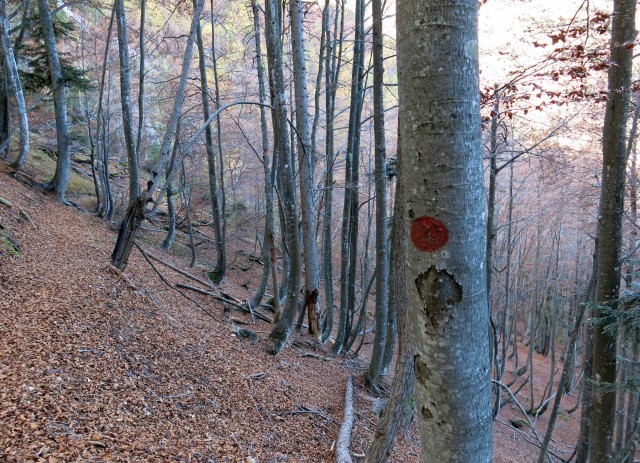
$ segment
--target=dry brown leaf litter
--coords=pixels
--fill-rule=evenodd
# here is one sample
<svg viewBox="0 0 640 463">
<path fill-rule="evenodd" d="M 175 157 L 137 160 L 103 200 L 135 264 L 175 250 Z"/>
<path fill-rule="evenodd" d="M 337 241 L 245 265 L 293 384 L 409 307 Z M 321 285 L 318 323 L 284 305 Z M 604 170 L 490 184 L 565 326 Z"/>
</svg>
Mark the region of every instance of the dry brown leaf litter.
<svg viewBox="0 0 640 463">
<path fill-rule="evenodd" d="M 1 167 L 0 196 L 25 209 L 37 228 L 20 216 L 19 209 L 0 206 L 0 223 L 22 247 L 23 257 L 0 253 L 0 462 L 260 462 L 332 462 L 332 446 L 342 418 L 344 387 L 348 369 L 359 365 L 339 359 L 328 362 L 299 356 L 309 349 L 304 341 L 274 358 L 265 352 L 269 325 L 261 322 L 248 327 L 258 333 L 258 343 L 232 336 L 231 322 L 225 321 L 221 305 L 195 293 L 188 294 L 219 316 L 219 322 L 211 319 L 160 280 L 135 250 L 124 278 L 115 274 L 107 265 L 116 234 L 99 219 L 61 205 L 7 176 L 7 168 Z M 497 423 L 494 427 L 496 462 L 526 462 L 535 460 L 538 450 L 512 428 Z M 356 403 L 357 417 L 352 440 L 353 454 L 365 453 L 377 421 L 358 377 Z M 410 426 L 407 439 L 401 436 L 393 462 L 419 462 L 416 426 Z M 240 297 L 248 297 L 246 272 L 231 272 L 224 285 L 225 290 Z M 572 444 L 577 429 L 575 413 L 568 421 L 558 420 L 557 439 Z M 518 418 L 517 411 L 508 406 L 501 414 L 502 422 Z M 193 284 L 165 268 L 160 270 L 173 281 Z M 541 357 L 538 368 L 548 368 Z M 234 313 L 233 318 L 250 317 Z M 184 269 L 184 262 L 173 261 Z"/>
</svg>

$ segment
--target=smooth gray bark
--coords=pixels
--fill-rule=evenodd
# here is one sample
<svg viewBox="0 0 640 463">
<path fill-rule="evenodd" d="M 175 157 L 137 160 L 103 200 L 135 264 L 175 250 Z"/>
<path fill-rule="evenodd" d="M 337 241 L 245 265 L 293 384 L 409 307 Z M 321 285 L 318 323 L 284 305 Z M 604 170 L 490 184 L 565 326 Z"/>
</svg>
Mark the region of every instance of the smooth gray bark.
<svg viewBox="0 0 640 463">
<path fill-rule="evenodd" d="M 309 318 L 309 332 L 320 342 L 321 334 L 318 323 L 319 315 L 319 308 L 317 302 L 319 291 L 319 278 L 315 220 L 316 220 L 316 211 L 313 188 L 314 184 L 313 157 L 310 132 L 308 96 L 305 57 L 302 4 L 301 0 L 288 1 L 291 31 L 291 41 L 295 98 L 295 107 L 299 170 L 300 205 L 302 222 L 302 235 L 304 251 L 305 305 Z"/>
<path fill-rule="evenodd" d="M 376 245 L 376 267 L 377 271 L 376 282 L 375 317 L 375 335 L 371 360 L 367 376 L 367 380 L 374 388 L 383 369 L 385 348 L 387 343 L 388 305 L 388 280 L 389 272 L 387 229 L 387 192 L 386 153 L 384 111 L 384 91 L 383 22 L 382 0 L 372 0 L 373 20 L 373 89 L 374 111 L 375 165 L 375 197 L 376 225 L 375 229 Z"/>
<path fill-rule="evenodd" d="M 270 147 L 266 110 L 264 106 L 266 100 L 265 77 L 261 46 L 261 30 L 259 8 L 256 0 L 251 1 L 254 25 L 254 38 L 256 53 L 256 65 L 257 69 L 260 107 L 261 136 L 263 156 L 261 160 L 263 167 L 265 182 L 264 188 L 265 194 L 265 229 L 262 249 L 263 271 L 260 282 L 250 301 L 251 307 L 256 307 L 260 304 L 265 293 L 271 268 L 273 270 L 274 300 L 274 313 L 276 312 L 278 285 L 275 261 L 274 236 L 274 204 L 273 200 L 274 186 L 273 169 L 271 165 L 271 160 L 269 155 Z"/>
<path fill-rule="evenodd" d="M 213 222 L 214 236 L 216 248 L 216 263 L 213 270 L 213 274 L 221 279 L 224 274 L 226 252 L 222 226 L 223 219 L 221 215 L 219 197 L 216 153 L 213 142 L 213 135 L 211 125 L 207 124 L 204 131 L 205 137 L 205 145 L 207 157 L 209 184 Z M 210 113 L 209 98 L 210 98 L 206 66 L 206 58 L 203 41 L 201 27 L 199 26 L 197 32 L 196 38 L 199 56 L 200 85 L 201 93 L 201 99 L 203 110 L 203 118 L 205 122 L 210 119 Z"/>
<path fill-rule="evenodd" d="M 340 4 L 337 0 L 332 36 L 327 33 L 326 67 L 325 65 L 326 77 L 325 109 L 326 125 L 325 158 L 326 169 L 325 180 L 325 196 L 323 230 L 323 279 L 326 311 L 323 320 L 323 332 L 322 341 L 326 342 L 330 335 L 333 328 L 334 310 L 333 269 L 332 261 L 333 239 L 333 198 L 335 154 L 335 134 L 334 130 L 335 120 L 335 105 L 338 77 L 341 66 L 343 28 L 344 24 L 344 3 Z M 328 23 L 324 26 L 328 28 Z"/>
<path fill-rule="evenodd" d="M 134 128 L 131 102 L 130 79 L 130 72 L 126 14 L 124 4 L 124 0 L 116 0 L 116 19 L 119 45 L 118 48 L 120 64 L 120 87 L 124 137 L 128 163 L 129 173 L 129 208 L 133 205 L 137 199 L 140 193 L 139 178 L 139 163 L 134 134 Z"/>
<path fill-rule="evenodd" d="M 340 311 L 335 343 L 332 350 L 337 354 L 341 352 L 348 338 L 352 325 L 355 306 L 355 277 L 357 256 L 358 228 L 359 156 L 363 82 L 364 52 L 364 0 L 356 0 L 355 31 L 349 114 L 349 122 L 345 168 L 345 185 L 342 220 L 341 239 L 341 252 Z"/>
<path fill-rule="evenodd" d="M 9 36 L 9 23 L 6 14 L 6 2 L 3 0 L 0 3 L 0 37 L 3 53 L 5 60 L 6 75 L 8 82 L 12 89 L 17 105 L 20 130 L 20 144 L 18 156 L 11 166 L 17 169 L 21 169 L 26 162 L 29 150 L 29 127 L 26 106 L 22 86 L 18 72 L 18 68 L 12 45 Z"/>
<path fill-rule="evenodd" d="M 140 19 L 139 42 L 139 52 L 140 56 L 139 61 L 139 81 L 138 104 L 138 124 L 135 151 L 139 159 L 141 151 L 141 146 L 144 129 L 144 114 L 145 88 L 146 66 L 146 56 L 144 43 L 145 39 L 146 2 L 146 0 L 140 0 Z"/>
<path fill-rule="evenodd" d="M 218 178 L 217 199 L 219 211 L 219 230 L 217 248 L 218 253 L 216 265 L 214 271 L 217 281 L 221 281 L 224 277 L 226 273 L 226 199 L 222 137 L 222 131 L 220 117 L 216 117 L 216 143 L 218 158 Z M 214 1 L 211 0 L 210 4 L 211 10 L 212 31 L 211 46 L 211 52 L 214 82 L 214 100 L 218 111 L 221 107 L 219 81 L 215 35 Z"/>
<path fill-rule="evenodd" d="M 406 210 L 409 244 L 407 271 L 409 309 L 409 338 L 414 348 L 415 390 L 422 447 L 422 462 L 492 462 L 491 399 L 485 265 L 486 239 L 478 78 L 477 0 L 463 0 L 455 2 L 399 0 L 397 6 L 397 38 L 400 125 L 403 161 L 401 174 L 406 188 Z"/>
<path fill-rule="evenodd" d="M 115 1 L 114 3 L 107 32 L 106 42 L 99 86 L 98 105 L 96 117 L 96 146 L 97 152 L 96 167 L 96 171 L 100 180 L 97 182 L 100 186 L 103 193 L 99 196 L 101 200 L 98 205 L 97 214 L 100 217 L 104 217 L 110 220 L 114 212 L 115 207 L 114 200 L 110 187 L 110 181 L 108 169 L 109 147 L 108 139 L 109 119 L 105 114 L 105 109 L 103 104 L 109 54 L 113 24 L 115 20 Z M 110 96 L 108 91 L 106 110 L 108 113 L 109 109 Z M 109 72 L 109 81 L 112 75 Z"/>
<path fill-rule="evenodd" d="M 52 180 L 46 184 L 46 189 L 55 191 L 60 202 L 67 203 L 65 196 L 70 172 L 70 156 L 67 117 L 67 87 L 63 80 L 61 66 L 58 54 L 54 29 L 47 0 L 38 0 L 39 14 L 40 23 L 43 33 L 50 74 L 51 85 L 53 93 L 56 125 L 57 153 L 56 169 Z"/>
<path fill-rule="evenodd" d="M 274 129 L 274 143 L 278 152 L 278 174 L 282 187 L 280 193 L 284 239 L 289 259 L 289 270 L 287 280 L 286 297 L 282 313 L 270 335 L 273 342 L 272 352 L 276 354 L 280 351 L 286 342 L 293 326 L 298 307 L 298 296 L 300 288 L 301 261 L 298 228 L 299 213 L 296 198 L 294 171 L 289 142 L 289 137 L 282 57 L 282 46 L 280 40 L 280 26 L 278 4 L 272 0 L 265 0 L 265 31 L 267 54 L 269 67 Z"/>
<path fill-rule="evenodd" d="M 391 251 L 392 255 L 389 284 L 389 306 L 396 309 L 398 321 L 398 352 L 394 378 L 389 401 L 384 411 L 382 418 L 378 424 L 373 441 L 365 459 L 365 463 L 386 463 L 391 455 L 396 434 L 407 415 L 413 415 L 413 408 L 407 405 L 413 393 L 414 374 L 413 365 L 413 353 L 409 344 L 407 332 L 407 290 L 406 267 L 407 254 L 406 225 L 403 211 L 405 199 L 404 188 L 404 182 L 398 179 L 394 204 L 394 210 Z M 401 163 L 401 154 L 398 150 L 398 169 Z"/>
</svg>

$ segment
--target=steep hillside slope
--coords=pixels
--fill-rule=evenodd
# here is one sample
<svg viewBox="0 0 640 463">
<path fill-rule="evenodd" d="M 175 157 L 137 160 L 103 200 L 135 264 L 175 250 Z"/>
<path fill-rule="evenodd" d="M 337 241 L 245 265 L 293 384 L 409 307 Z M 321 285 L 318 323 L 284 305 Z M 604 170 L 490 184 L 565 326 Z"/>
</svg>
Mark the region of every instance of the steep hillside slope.
<svg viewBox="0 0 640 463">
<path fill-rule="evenodd" d="M 77 462 L 101 461 L 170 462 L 333 462 L 332 448 L 342 417 L 344 391 L 347 374 L 354 373 L 357 387 L 357 416 L 352 443 L 353 454 L 363 454 L 377 425 L 371 399 L 361 385 L 366 359 L 322 361 L 328 354 L 316 347 L 302 333 L 276 358 L 265 353 L 270 325 L 260 321 L 252 325 L 250 316 L 235 311 L 225 317 L 221 303 L 191 291 L 188 295 L 211 315 L 163 283 L 136 249 L 124 276 L 115 273 L 107 264 L 116 236 L 111 227 L 90 214 L 60 205 L 52 198 L 13 179 L 6 167 L 0 167 L 0 196 L 11 202 L 13 207 L 0 205 L 0 222 L 4 239 L 0 248 L 0 462 Z M 495 426 L 496 462 L 535 461 L 537 451 L 531 434 L 508 427 L 509 416 L 519 417 L 515 407 L 508 406 Z M 401 437 L 392 462 L 418 462 L 417 430 L 412 424 L 406 437 Z M 247 296 L 246 274 L 231 271 L 225 290 L 242 298 Z M 560 440 L 573 443 L 576 422 L 574 417 L 559 423 Z M 254 342 L 233 334 L 241 321 L 258 336 Z M 196 283 L 158 264 L 158 268 L 171 282 Z M 161 257 L 185 269 L 187 264 L 166 254 Z M 189 271 L 206 280 L 206 267 L 197 267 Z M 160 254 L 142 240 L 142 246 Z M 540 358 L 536 363 L 546 370 Z"/>
</svg>

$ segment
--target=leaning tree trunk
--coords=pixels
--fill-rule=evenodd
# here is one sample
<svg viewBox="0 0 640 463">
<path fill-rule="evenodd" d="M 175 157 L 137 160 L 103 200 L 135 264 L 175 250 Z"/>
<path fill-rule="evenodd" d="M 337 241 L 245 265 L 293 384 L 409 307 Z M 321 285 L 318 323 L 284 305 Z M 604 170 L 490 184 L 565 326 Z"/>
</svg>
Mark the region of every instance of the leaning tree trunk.
<svg viewBox="0 0 640 463">
<path fill-rule="evenodd" d="M 626 143 L 626 125 L 628 113 L 632 70 L 633 48 L 626 46 L 636 40 L 635 21 L 636 0 L 614 0 L 610 52 L 610 62 L 615 64 L 608 69 L 608 97 L 606 106 L 603 133 L 603 160 L 602 183 L 598 215 L 597 279 L 595 298 L 596 304 L 616 310 L 621 274 L 622 227 L 624 211 L 624 198 L 627 154 Z M 613 457 L 613 440 L 616 411 L 616 355 L 617 335 L 602 324 L 595 324 L 594 330 L 593 373 L 594 380 L 589 459 L 592 463 L 610 462 Z M 604 314 L 598 307 L 594 314 L 597 319 Z"/>
<path fill-rule="evenodd" d="M 56 45 L 56 40 L 48 0 L 38 0 L 40 24 L 42 28 L 47 56 L 54 101 L 57 145 L 57 157 L 56 168 L 53 179 L 46 185 L 46 189 L 55 191 L 60 202 L 67 203 L 65 196 L 70 172 L 70 156 L 67 117 L 67 87 L 63 80 L 61 66 Z"/>
<path fill-rule="evenodd" d="M 17 169 L 21 169 L 26 162 L 29 150 L 29 129 L 26 106 L 23 91 L 18 72 L 18 67 L 9 36 L 9 23 L 6 16 L 6 5 L 5 0 L 0 1 L 0 36 L 5 62 L 7 79 L 13 91 L 16 101 L 18 111 L 20 130 L 20 146 L 18 155 L 12 166 Z"/>
<path fill-rule="evenodd" d="M 477 0 L 461 0 L 455 3 L 438 1 L 399 0 L 397 6 L 397 38 L 400 125 L 403 162 L 401 175 L 406 189 L 406 217 L 410 224 L 407 275 L 409 299 L 409 338 L 415 350 L 415 391 L 422 445 L 422 462 L 492 462 L 491 399 L 485 261 L 486 239 L 478 77 L 477 24 Z"/>
</svg>

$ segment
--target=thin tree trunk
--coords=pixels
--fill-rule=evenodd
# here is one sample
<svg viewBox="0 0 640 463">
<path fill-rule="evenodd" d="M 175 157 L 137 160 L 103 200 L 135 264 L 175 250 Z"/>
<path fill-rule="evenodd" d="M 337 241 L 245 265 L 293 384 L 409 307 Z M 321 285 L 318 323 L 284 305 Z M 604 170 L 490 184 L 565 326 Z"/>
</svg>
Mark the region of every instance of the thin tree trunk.
<svg viewBox="0 0 640 463">
<path fill-rule="evenodd" d="M 375 387 L 384 365 L 384 353 L 386 345 L 388 316 L 388 270 L 389 266 L 388 255 L 387 226 L 387 190 L 385 128 L 384 119 L 384 67 L 383 44 L 383 19 L 382 0 L 372 0 L 373 16 L 373 88 L 374 110 L 375 164 L 375 199 L 376 221 L 376 267 L 377 271 L 376 284 L 375 335 L 371 360 L 366 380 Z"/>
<path fill-rule="evenodd" d="M 216 155 L 213 144 L 213 137 L 211 125 L 207 124 L 205 128 L 205 144 L 207 156 L 209 183 L 209 190 L 211 201 L 214 234 L 216 247 L 216 263 L 212 272 L 215 280 L 220 281 L 224 275 L 226 252 L 222 226 L 223 226 L 223 218 L 221 217 L 218 186 L 218 177 L 216 169 Z M 197 31 L 196 38 L 199 56 L 200 85 L 201 91 L 201 98 L 203 110 L 203 118 L 205 122 L 210 119 L 209 94 L 204 45 L 203 42 L 201 26 L 199 25 Z"/>
<path fill-rule="evenodd" d="M 224 163 L 222 143 L 222 131 L 220 117 L 216 117 L 216 142 L 218 158 L 218 168 L 219 189 L 217 189 L 217 197 L 219 212 L 220 228 L 218 238 L 218 244 L 217 249 L 219 253 L 214 271 L 218 282 L 222 280 L 226 274 L 226 197 L 224 171 Z M 221 107 L 218 70 L 217 63 L 217 55 L 215 39 L 215 20 L 213 15 L 214 9 L 214 5 L 213 0 L 211 0 L 212 42 L 212 59 L 214 82 L 214 97 L 217 110 Z"/>
<path fill-rule="evenodd" d="M 345 184 L 341 239 L 341 273 L 340 296 L 340 313 L 335 343 L 333 349 L 334 353 L 340 353 L 351 329 L 355 299 L 355 275 L 357 256 L 358 219 L 358 198 L 359 140 L 362 99 L 364 51 L 364 0 L 356 0 L 354 49 L 353 58 L 350 107 L 345 172 Z"/>
<path fill-rule="evenodd" d="M 134 136 L 134 129 L 131 105 L 129 53 L 128 49 L 127 26 L 126 14 L 124 4 L 124 0 L 116 0 L 116 17 L 119 45 L 118 49 L 120 62 L 120 87 L 124 137 L 129 169 L 129 206 L 133 205 L 137 199 L 140 193 L 139 178 L 139 163 Z"/>
<path fill-rule="evenodd" d="M 334 316 L 334 299 L 332 253 L 333 232 L 332 228 L 333 222 L 333 198 L 335 154 L 334 132 L 335 114 L 335 103 L 338 77 L 341 65 L 342 41 L 344 18 L 344 2 L 341 8 L 337 0 L 333 30 L 332 36 L 327 31 L 326 72 L 326 93 L 325 97 L 326 121 L 326 140 L 325 161 L 326 165 L 325 186 L 325 201 L 323 231 L 323 274 L 326 310 L 324 321 L 322 342 L 325 342 L 329 337 L 333 328 Z M 338 43 L 338 52 L 334 51 L 336 42 Z M 340 31 L 338 36 L 338 24 L 341 24 Z"/>
<path fill-rule="evenodd" d="M 141 149 L 142 138 L 144 130 L 144 112 L 145 90 L 146 64 L 145 48 L 144 44 L 145 36 L 146 6 L 146 0 L 140 0 L 140 19 L 139 42 L 139 52 L 140 56 L 139 61 L 139 82 L 138 105 L 138 123 L 135 153 L 136 151 L 139 160 Z"/>
<path fill-rule="evenodd" d="M 115 19 L 115 2 L 114 2 L 108 27 L 103 60 L 99 87 L 98 106 L 96 116 L 96 144 L 97 152 L 96 169 L 99 180 L 95 181 L 102 187 L 102 194 L 98 196 L 98 200 L 97 216 L 110 219 L 113 212 L 113 198 L 110 188 L 110 181 L 108 173 L 108 145 L 106 141 L 106 133 L 108 130 L 107 119 L 104 113 L 104 97 L 109 51 L 113 26 Z M 109 102 L 106 107 L 109 108 Z"/>
<path fill-rule="evenodd" d="M 269 156 L 270 148 L 266 111 L 264 106 L 260 106 L 260 114 L 263 156 L 262 160 L 265 182 L 264 188 L 265 196 L 265 229 L 262 249 L 263 271 L 260 283 L 250 301 L 251 307 L 257 307 L 263 299 L 267 285 L 270 271 L 273 266 L 274 304 L 275 304 L 278 283 L 277 278 L 276 266 L 272 264 L 272 257 L 275 262 L 275 251 L 272 247 L 274 243 L 274 213 L 273 194 L 274 190 L 273 183 L 273 169 L 270 165 L 271 161 Z M 257 0 L 251 0 L 254 24 L 254 36 L 256 52 L 256 63 L 258 76 L 259 98 L 260 103 L 264 104 L 266 100 L 265 82 L 260 33 L 261 28 Z"/>
<path fill-rule="evenodd" d="M 403 418 L 407 413 L 407 404 L 413 392 L 414 373 L 413 366 L 413 352 L 408 341 L 407 310 L 407 287 L 406 272 L 407 248 L 404 211 L 405 198 L 404 189 L 404 182 L 398 178 L 395 196 L 392 236 L 389 288 L 389 305 L 396 308 L 398 321 L 398 353 L 393 384 L 389 401 L 386 407 L 382 418 L 378 424 L 373 441 L 365 459 L 365 463 L 386 463 L 391 455 L 394 440 Z M 401 168 L 400 137 L 399 133 L 397 168 L 399 172 Z M 409 413 L 413 413 L 412 407 Z"/>
</svg>

